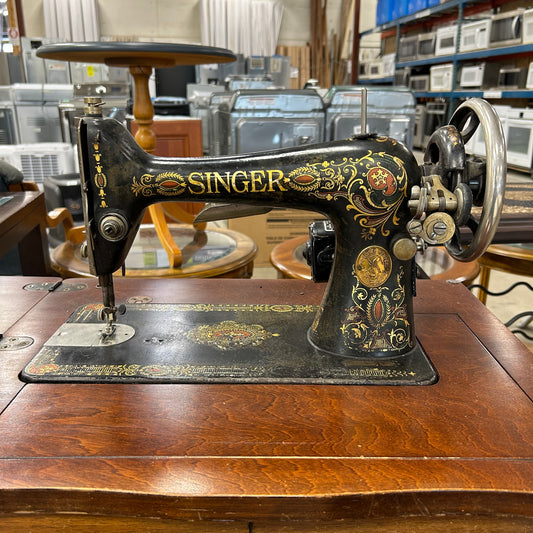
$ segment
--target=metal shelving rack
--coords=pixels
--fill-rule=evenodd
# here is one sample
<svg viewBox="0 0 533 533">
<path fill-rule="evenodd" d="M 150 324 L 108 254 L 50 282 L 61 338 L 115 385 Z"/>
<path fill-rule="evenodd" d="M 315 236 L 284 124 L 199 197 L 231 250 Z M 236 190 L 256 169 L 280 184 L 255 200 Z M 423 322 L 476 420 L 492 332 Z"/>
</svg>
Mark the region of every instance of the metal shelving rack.
<svg viewBox="0 0 533 533">
<path fill-rule="evenodd" d="M 533 53 L 533 44 L 523 44 L 499 48 L 492 48 L 460 53 L 458 49 L 455 54 L 405 62 L 395 62 L 396 68 L 415 67 L 448 63 L 454 63 L 452 86 L 456 87 L 458 65 L 465 61 L 491 57 Z M 422 20 L 457 11 L 457 22 L 460 30 L 463 23 L 464 7 L 486 2 L 486 0 L 450 0 L 446 2 L 394 20 L 378 26 L 373 29 L 360 33 L 360 37 L 396 28 L 396 49 L 398 50 L 400 35 L 400 28 L 405 25 L 411 25 Z M 446 98 L 450 100 L 450 109 L 454 108 L 454 101 L 461 98 L 478 97 L 497 99 L 522 98 L 533 98 L 533 90 L 524 89 L 508 90 L 488 89 L 490 90 L 456 90 L 445 92 L 415 92 L 415 98 Z M 364 84 L 388 84 L 394 82 L 391 77 L 376 79 L 364 80 Z M 458 48 L 460 40 L 460 33 L 456 43 Z"/>
</svg>

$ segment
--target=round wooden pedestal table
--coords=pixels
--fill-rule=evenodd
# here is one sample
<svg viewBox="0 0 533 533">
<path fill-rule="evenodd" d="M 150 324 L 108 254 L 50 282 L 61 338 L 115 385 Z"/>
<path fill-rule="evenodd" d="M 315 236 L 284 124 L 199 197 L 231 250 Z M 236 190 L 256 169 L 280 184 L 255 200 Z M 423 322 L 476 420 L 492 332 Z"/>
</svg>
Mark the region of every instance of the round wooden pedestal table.
<svg viewBox="0 0 533 533">
<path fill-rule="evenodd" d="M 489 288 L 490 274 L 492 269 L 521 276 L 533 277 L 533 244 L 501 244 L 489 246 L 485 253 L 478 259 L 481 266 L 480 283 L 483 287 Z M 487 295 L 484 291 L 480 291 L 479 298 L 485 304 Z"/>
<path fill-rule="evenodd" d="M 174 278 L 191 277 L 208 278 L 215 277 L 238 278 L 251 278 L 253 271 L 253 262 L 257 254 L 257 246 L 253 240 L 238 232 L 217 228 L 204 231 L 197 231 L 189 225 L 173 224 L 168 226 L 173 237 L 182 250 L 183 262 L 180 268 L 171 268 L 166 253 L 161 247 L 157 234 L 152 225 L 142 225 L 125 262 L 125 276 L 130 277 L 170 277 Z M 51 256 L 52 267 L 64 278 L 90 276 L 88 260 L 82 257 L 81 246 L 66 241 L 53 250 Z"/>
<path fill-rule="evenodd" d="M 480 268 L 477 262 L 461 263 L 451 258 L 443 247 L 429 247 L 423 255 L 417 256 L 417 263 L 431 279 L 437 279 L 456 280 L 468 286 L 479 274 Z M 299 236 L 281 243 L 272 250 L 270 257 L 271 264 L 278 270 L 279 277 L 297 279 L 311 279 L 311 271 L 303 255 L 305 245 L 308 240 L 308 236 Z"/>
<path fill-rule="evenodd" d="M 165 68 L 181 65 L 190 65 L 233 62 L 237 58 L 231 51 L 221 48 L 184 44 L 147 42 L 78 42 L 74 43 L 57 43 L 40 46 L 36 53 L 40 58 L 87 63 L 103 63 L 111 67 L 129 68 L 134 81 L 134 99 L 133 112 L 138 128 L 134 138 L 141 147 L 150 154 L 156 147 L 156 137 L 152 129 L 154 110 L 149 91 L 149 81 L 153 68 Z M 183 259 L 179 247 L 173 240 L 168 228 L 167 219 L 161 204 L 154 204 L 147 208 L 159 239 L 169 258 L 169 264 L 173 267 L 179 267 Z M 194 216 L 184 210 L 179 210 L 181 222 L 192 224 Z"/>
</svg>

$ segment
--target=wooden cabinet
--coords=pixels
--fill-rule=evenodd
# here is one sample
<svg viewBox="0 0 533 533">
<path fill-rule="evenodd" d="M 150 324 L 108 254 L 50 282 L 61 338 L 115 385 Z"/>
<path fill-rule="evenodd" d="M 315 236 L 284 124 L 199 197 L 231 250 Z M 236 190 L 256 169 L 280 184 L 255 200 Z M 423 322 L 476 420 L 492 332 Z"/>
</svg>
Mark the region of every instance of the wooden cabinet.
<svg viewBox="0 0 533 533">
<path fill-rule="evenodd" d="M 201 120 L 186 117 L 180 118 L 174 117 L 170 119 L 163 117 L 155 116 L 152 129 L 156 136 L 156 147 L 153 153 L 158 156 L 177 157 L 197 157 L 203 155 L 202 141 Z M 134 136 L 138 128 L 135 121 L 131 122 L 131 131 Z"/>
</svg>

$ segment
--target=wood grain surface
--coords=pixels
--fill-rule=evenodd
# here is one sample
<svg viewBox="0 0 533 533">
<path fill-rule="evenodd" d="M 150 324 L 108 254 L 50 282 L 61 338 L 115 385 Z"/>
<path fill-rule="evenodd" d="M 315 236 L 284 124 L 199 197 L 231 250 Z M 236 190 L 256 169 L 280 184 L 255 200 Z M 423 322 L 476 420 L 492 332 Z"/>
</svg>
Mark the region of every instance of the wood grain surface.
<svg viewBox="0 0 533 533">
<path fill-rule="evenodd" d="M 100 301 L 96 280 L 84 279 L 88 289 L 69 293 L 53 292 L 15 316 L 7 333 L 32 335 L 36 342 L 26 349 L 2 353 L 0 436 L 0 519 L 8 531 L 22 531 L 30 523 L 45 531 L 68 526 L 80 531 L 165 531 L 355 531 L 429 531 L 529 531 L 533 525 L 533 407 L 531 399 L 532 354 L 463 286 L 436 281 L 419 281 L 415 304 L 416 334 L 439 372 L 439 381 L 432 386 L 205 385 L 23 384 L 16 376 L 50 336 L 78 305 Z M 324 286 L 298 280 L 140 280 L 124 278 L 116 280 L 117 301 L 148 295 L 156 302 L 318 303 Z M 3 279 L 0 285 L 23 286 L 24 278 Z"/>
</svg>

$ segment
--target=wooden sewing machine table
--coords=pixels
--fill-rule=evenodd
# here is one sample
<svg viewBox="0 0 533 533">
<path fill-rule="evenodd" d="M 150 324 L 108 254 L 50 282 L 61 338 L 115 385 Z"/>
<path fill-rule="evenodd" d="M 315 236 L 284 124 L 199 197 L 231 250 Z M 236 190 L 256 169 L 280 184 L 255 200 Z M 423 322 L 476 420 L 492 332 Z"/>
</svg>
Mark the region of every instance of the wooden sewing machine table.
<svg viewBox="0 0 533 533">
<path fill-rule="evenodd" d="M 0 209 L 0 258 L 14 247 L 18 247 L 22 273 L 26 275 L 43 275 L 52 273 L 48 250 L 48 242 L 46 234 L 46 210 L 44 193 L 36 191 L 23 191 L 19 192 L 0 192 L 0 200 L 5 200 Z"/>
<path fill-rule="evenodd" d="M 78 531 L 199 531 L 203 532 L 354 531 L 493 531 L 526 532 L 533 528 L 533 355 L 462 285 L 430 280 L 419 281 L 415 306 L 417 335 L 439 373 L 439 382 L 426 386 L 388 386 L 233 384 L 30 384 L 20 381 L 17 375 L 76 307 L 101 300 L 95 279 L 65 280 L 53 290 L 29 291 L 22 287 L 53 289 L 55 279 L 0 277 L 0 292 L 3 302 L 0 378 L 0 517 L 3 532 L 66 527 Z M 117 302 L 149 296 L 159 303 L 318 303 L 325 286 L 301 280 L 167 280 L 116 278 Z M 32 345 L 16 344 L 20 336 L 34 339 Z"/>
</svg>

